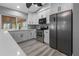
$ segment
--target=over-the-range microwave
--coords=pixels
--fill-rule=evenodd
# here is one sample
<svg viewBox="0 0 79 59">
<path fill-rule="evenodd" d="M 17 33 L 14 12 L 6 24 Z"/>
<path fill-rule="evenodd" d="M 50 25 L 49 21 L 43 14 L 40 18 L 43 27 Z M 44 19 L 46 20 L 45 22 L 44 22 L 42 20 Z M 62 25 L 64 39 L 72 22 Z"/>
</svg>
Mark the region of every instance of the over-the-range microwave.
<svg viewBox="0 0 79 59">
<path fill-rule="evenodd" d="M 46 24 L 46 18 L 42 18 L 40 19 L 39 20 L 39 24 Z"/>
</svg>

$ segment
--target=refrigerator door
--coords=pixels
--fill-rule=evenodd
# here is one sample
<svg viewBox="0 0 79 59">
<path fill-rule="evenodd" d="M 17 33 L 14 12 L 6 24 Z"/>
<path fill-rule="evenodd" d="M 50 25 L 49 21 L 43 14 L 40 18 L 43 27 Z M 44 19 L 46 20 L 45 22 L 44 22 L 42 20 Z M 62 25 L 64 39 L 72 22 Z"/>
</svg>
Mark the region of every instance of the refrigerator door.
<svg viewBox="0 0 79 59">
<path fill-rule="evenodd" d="M 49 34 L 50 38 L 50 42 L 49 40 L 50 44 L 50 48 L 51 47 L 55 49 L 56 49 L 56 15 L 50 15 L 50 23 L 49 27 L 50 31 L 50 36 Z"/>
<path fill-rule="evenodd" d="M 72 15 L 71 11 L 67 11 L 62 13 L 57 14 L 57 49 L 63 53 L 65 53 L 67 55 L 72 55 L 72 40 L 71 36 L 72 38 L 72 32 L 71 34 L 72 30 L 71 32 L 72 28 L 71 30 L 72 26 L 71 28 L 72 24 L 71 26 L 72 22 L 71 24 L 72 19 L 71 16 L 72 18 L 71 14 Z"/>
</svg>

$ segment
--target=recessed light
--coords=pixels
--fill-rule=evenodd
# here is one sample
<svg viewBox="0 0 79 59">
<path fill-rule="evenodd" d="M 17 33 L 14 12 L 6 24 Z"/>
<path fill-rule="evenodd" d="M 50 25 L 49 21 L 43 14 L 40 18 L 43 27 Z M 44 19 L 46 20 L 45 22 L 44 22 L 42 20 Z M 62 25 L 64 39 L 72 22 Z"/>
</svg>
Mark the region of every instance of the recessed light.
<svg viewBox="0 0 79 59">
<path fill-rule="evenodd" d="M 18 8 L 20 8 L 19 4 L 17 7 Z"/>
</svg>

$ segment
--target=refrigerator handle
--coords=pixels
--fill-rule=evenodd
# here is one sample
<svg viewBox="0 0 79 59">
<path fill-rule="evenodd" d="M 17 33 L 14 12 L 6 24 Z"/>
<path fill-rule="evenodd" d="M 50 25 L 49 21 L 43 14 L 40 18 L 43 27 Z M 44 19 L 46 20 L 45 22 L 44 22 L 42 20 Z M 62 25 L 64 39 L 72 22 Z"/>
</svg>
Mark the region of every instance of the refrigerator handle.
<svg viewBox="0 0 79 59">
<path fill-rule="evenodd" d="M 55 16 L 54 18 L 54 23 L 55 21 Z"/>
</svg>

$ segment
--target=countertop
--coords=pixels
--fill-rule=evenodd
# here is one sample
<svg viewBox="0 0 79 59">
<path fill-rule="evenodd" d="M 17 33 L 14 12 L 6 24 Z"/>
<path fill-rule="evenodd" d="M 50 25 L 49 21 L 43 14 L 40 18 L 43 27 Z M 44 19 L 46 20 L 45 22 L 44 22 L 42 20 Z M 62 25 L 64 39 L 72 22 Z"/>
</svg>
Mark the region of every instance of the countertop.
<svg viewBox="0 0 79 59">
<path fill-rule="evenodd" d="M 0 56 L 25 56 L 25 54 L 18 45 L 15 41 L 10 35 L 8 32 L 9 31 L 4 31 L 0 29 Z"/>
<path fill-rule="evenodd" d="M 23 30 L 7 30 L 10 31 L 32 31 L 37 29 L 23 29 L 25 30 L 21 29 Z M 4 31 L 5 31 L 5 30 L 4 29 Z"/>
</svg>

